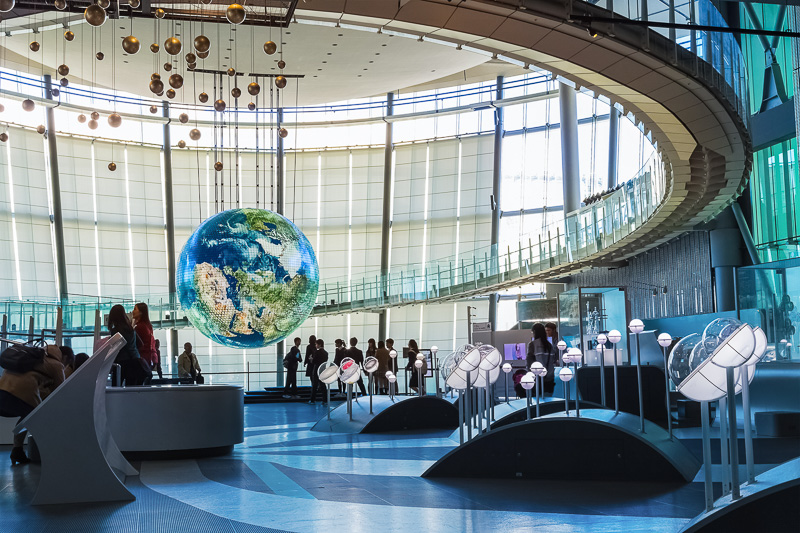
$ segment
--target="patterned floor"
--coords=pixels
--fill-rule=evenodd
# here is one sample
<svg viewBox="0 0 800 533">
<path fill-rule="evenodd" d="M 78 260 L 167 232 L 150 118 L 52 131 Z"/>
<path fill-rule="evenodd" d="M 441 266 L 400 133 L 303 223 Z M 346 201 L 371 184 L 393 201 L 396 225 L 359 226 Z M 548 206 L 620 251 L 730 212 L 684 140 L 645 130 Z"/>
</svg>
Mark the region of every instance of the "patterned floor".
<svg viewBox="0 0 800 533">
<path fill-rule="evenodd" d="M 674 532 L 702 510 L 702 483 L 683 484 L 599 483 L 518 480 L 512 481 L 429 480 L 418 477 L 429 466 L 457 444 L 448 438 L 450 431 L 373 435 L 333 435 L 309 431 L 311 426 L 324 414 L 324 407 L 301 404 L 262 404 L 245 406 L 246 439 L 230 456 L 193 460 L 140 462 L 140 477 L 129 478 L 127 484 L 138 499 L 133 503 L 36 507 L 28 505 L 38 481 L 39 467 L 34 465 L 10 467 L 7 458 L 9 447 L 0 447 L 0 532 L 218 532 L 247 533 L 281 531 L 304 532 L 345 529 L 349 532 L 431 531 L 442 532 L 487 531 L 607 532 L 625 531 Z M 555 451 L 542 454 L 561 461 Z"/>
</svg>

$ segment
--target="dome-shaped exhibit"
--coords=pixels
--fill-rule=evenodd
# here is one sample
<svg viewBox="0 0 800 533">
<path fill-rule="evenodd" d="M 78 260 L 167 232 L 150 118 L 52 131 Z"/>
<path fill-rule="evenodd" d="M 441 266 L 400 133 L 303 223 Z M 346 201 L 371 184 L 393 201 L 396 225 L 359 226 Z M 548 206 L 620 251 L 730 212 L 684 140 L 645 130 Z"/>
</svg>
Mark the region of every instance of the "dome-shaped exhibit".
<svg viewBox="0 0 800 533">
<path fill-rule="evenodd" d="M 447 357 L 445 361 L 447 364 L 447 370 L 446 385 L 454 389 L 461 390 L 466 390 L 468 385 L 467 380 L 467 372 L 471 374 L 476 371 L 480 362 L 481 358 L 479 350 L 470 343 L 461 347 Z M 470 381 L 474 382 L 474 378 L 470 374 Z"/>
<path fill-rule="evenodd" d="M 694 348 L 702 339 L 701 335 L 694 333 L 681 338 L 670 353 L 668 361 L 668 369 L 669 375 L 676 387 L 680 387 L 681 383 L 691 374 L 690 358 Z"/>
<path fill-rule="evenodd" d="M 326 362 L 321 365 L 318 370 L 318 376 L 321 382 L 327 385 L 334 383 L 338 380 L 339 376 L 339 368 L 335 363 L 331 362 Z"/>
<path fill-rule="evenodd" d="M 705 342 L 700 341 L 693 348 L 689 360 L 691 372 L 676 389 L 690 399 L 697 401 L 714 401 L 724 396 L 727 390 L 726 368 L 713 364 L 711 354 L 706 348 Z M 734 368 L 734 384 L 740 380 L 740 368 Z"/>
<path fill-rule="evenodd" d="M 471 375 L 473 385 L 477 387 L 483 388 L 496 382 L 500 374 L 501 369 L 500 366 L 503 360 L 502 354 L 493 346 L 486 344 L 477 346 L 481 357 L 478 369 L 474 374 L 474 377 Z"/>
<path fill-rule="evenodd" d="M 346 358 L 342 360 L 339 370 L 339 377 L 342 382 L 346 384 L 352 384 L 357 382 L 360 377 L 360 366 L 351 358 Z"/>
<path fill-rule="evenodd" d="M 311 312 L 318 292 L 319 278 L 317 261 L 310 243 L 303 233 L 288 219 L 271 211 L 256 209 L 234 209 L 221 212 L 205 220 L 190 237 L 181 252 L 177 272 L 177 287 L 180 303 L 191 323 L 208 338 L 225 345 L 237 348 L 258 348 L 279 342 L 301 325 Z"/>
</svg>

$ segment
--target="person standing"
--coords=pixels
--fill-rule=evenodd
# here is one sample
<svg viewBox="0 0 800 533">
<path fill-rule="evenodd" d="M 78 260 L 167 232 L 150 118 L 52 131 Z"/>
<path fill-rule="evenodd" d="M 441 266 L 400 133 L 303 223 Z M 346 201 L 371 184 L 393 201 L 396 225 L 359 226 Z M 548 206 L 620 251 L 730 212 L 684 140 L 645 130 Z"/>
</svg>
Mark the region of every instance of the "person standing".
<svg viewBox="0 0 800 533">
<path fill-rule="evenodd" d="M 303 363 L 305 367 L 305 375 L 313 381 L 312 375 L 313 367 L 312 369 L 313 360 L 313 356 L 316 350 L 316 337 L 313 335 L 311 335 L 308 340 L 308 344 L 305 353 L 305 357 Z"/>
<path fill-rule="evenodd" d="M 368 341 L 368 346 L 365 355 L 365 360 L 370 357 L 376 358 L 377 348 L 375 339 L 371 338 Z M 377 380 L 373 378 L 373 390 L 370 391 L 371 394 L 377 394 Z"/>
<path fill-rule="evenodd" d="M 375 356 L 378 361 L 378 369 L 376 372 L 376 385 L 379 394 L 388 394 L 388 386 L 389 382 L 386 376 L 386 372 L 390 371 L 390 359 L 389 350 L 387 349 L 384 341 L 378 341 L 378 345 Z"/>
<path fill-rule="evenodd" d="M 192 351 L 192 344 L 188 342 L 184 346 L 184 352 L 179 355 L 178 360 L 178 377 L 185 379 L 189 378 L 195 380 L 200 374 L 201 370 L 196 356 Z"/>
<path fill-rule="evenodd" d="M 315 403 L 318 390 L 325 387 L 319 379 L 318 371 L 320 366 L 324 363 L 328 361 L 328 353 L 324 348 L 324 341 L 321 339 L 316 339 L 315 345 L 316 349 L 313 355 L 312 364 L 308 366 L 311 368 L 312 390 L 312 394 L 309 403 L 314 404 Z"/>
<path fill-rule="evenodd" d="M 155 352 L 155 343 L 152 325 L 149 318 L 149 310 L 146 303 L 140 302 L 135 305 L 132 312 L 133 324 L 137 339 L 137 350 L 139 353 L 142 361 L 146 362 L 148 366 L 142 365 L 142 370 L 145 375 L 144 383 L 148 383 L 152 378 L 152 370 L 156 364 L 157 356 Z"/>
<path fill-rule="evenodd" d="M 548 341 L 551 345 L 554 358 L 554 362 L 555 366 L 562 366 L 562 361 L 559 360 L 559 353 L 557 348 L 557 344 L 559 340 L 557 327 L 555 323 L 549 322 L 545 324 L 545 329 Z"/>
<path fill-rule="evenodd" d="M 115 363 L 120 365 L 121 372 L 119 383 L 120 385 L 131 386 L 141 385 L 144 380 L 144 374 L 139 353 L 136 346 L 136 334 L 122 305 L 118 304 L 110 308 L 108 319 L 108 328 L 111 335 L 120 333 L 126 343 L 120 350 L 115 359 Z"/>
<path fill-rule="evenodd" d="M 163 372 L 161 364 L 160 347 L 160 340 L 155 338 L 155 350 L 156 358 L 155 369 L 158 375 L 159 379 L 163 379 Z"/>
<path fill-rule="evenodd" d="M 528 347 L 526 362 L 528 369 L 535 362 L 541 363 L 545 368 L 547 372 L 544 378 L 544 392 L 552 394 L 555 387 L 555 377 L 554 373 L 556 356 L 554 356 L 552 344 L 548 341 L 546 330 L 543 324 L 539 323 L 535 323 L 532 328 L 533 338 Z"/>
<path fill-rule="evenodd" d="M 346 356 L 346 347 L 344 341 L 341 339 L 335 339 L 335 353 L 334 357 L 333 362 L 337 367 L 340 367 L 342 362 Z M 338 379 L 337 384 L 339 393 L 344 393 L 345 389 L 345 385 Z"/>
<path fill-rule="evenodd" d="M 294 338 L 294 345 L 284 357 L 283 365 L 286 370 L 286 379 L 283 398 L 287 398 L 297 397 L 297 368 L 302 359 L 300 348 L 302 341 L 300 337 Z"/>
<path fill-rule="evenodd" d="M 350 347 L 346 351 L 346 357 L 352 358 L 359 368 L 363 368 L 364 358 L 363 352 L 357 347 L 358 339 L 354 337 L 350 339 Z M 367 395 L 364 383 L 361 370 L 359 370 L 359 378 L 357 382 L 361 395 L 363 396 Z"/>
<path fill-rule="evenodd" d="M 427 365 L 425 359 L 423 359 L 423 366 L 419 370 L 415 367 L 416 357 L 419 352 L 418 346 L 415 340 L 411 339 L 409 342 L 409 347 L 408 362 L 406 368 L 407 371 L 411 371 L 411 376 L 409 382 L 409 387 L 416 392 L 421 392 L 424 396 L 425 392 L 425 375 L 427 372 Z M 419 375 L 423 375 L 420 381 Z"/>
</svg>

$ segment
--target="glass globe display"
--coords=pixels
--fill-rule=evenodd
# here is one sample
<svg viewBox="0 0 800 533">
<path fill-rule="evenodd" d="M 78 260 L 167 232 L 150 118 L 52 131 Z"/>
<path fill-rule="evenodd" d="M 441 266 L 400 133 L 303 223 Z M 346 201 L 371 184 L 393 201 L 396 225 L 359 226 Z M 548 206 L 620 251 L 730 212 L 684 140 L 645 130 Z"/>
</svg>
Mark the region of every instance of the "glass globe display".
<svg viewBox="0 0 800 533">
<path fill-rule="evenodd" d="M 668 369 L 670 377 L 676 387 L 680 386 L 683 381 L 688 377 L 692 370 L 690 363 L 690 359 L 692 351 L 697 344 L 701 342 L 702 338 L 700 334 L 694 333 L 682 338 L 673 348 L 669 356 L 668 363 Z"/>
<path fill-rule="evenodd" d="M 272 211 L 256 209 L 234 209 L 221 212 L 205 220 L 190 237 L 181 252 L 177 270 L 177 289 L 180 302 L 190 322 L 205 336 L 221 344 L 236 348 L 256 348 L 271 345 L 284 339 L 305 321 L 314 306 L 319 286 L 319 271 L 313 248 L 304 234 L 288 219 Z"/>
<path fill-rule="evenodd" d="M 379 365 L 378 361 L 374 356 L 370 356 L 365 359 L 364 364 L 364 370 L 369 373 L 375 372 Z"/>
<path fill-rule="evenodd" d="M 503 360 L 502 354 L 492 345 L 484 344 L 477 347 L 481 357 L 478 369 L 474 374 L 473 384 L 474 386 L 483 388 L 487 386 L 487 376 L 489 385 L 497 381 L 501 372 L 500 365 Z"/>
<path fill-rule="evenodd" d="M 351 384 L 357 382 L 360 376 L 360 366 L 351 358 L 346 358 L 342 360 L 339 373 L 340 373 L 339 379 L 344 383 Z"/>
<path fill-rule="evenodd" d="M 525 390 L 529 390 L 533 388 L 535 384 L 535 376 L 531 372 L 527 372 L 521 379 L 520 384 Z"/>
<path fill-rule="evenodd" d="M 703 333 L 703 343 L 708 354 L 712 354 L 717 347 L 729 336 L 735 332 L 743 323 L 733 318 L 718 318 L 709 323 L 706 327 Z"/>
<path fill-rule="evenodd" d="M 461 347 L 448 357 L 446 361 L 448 367 L 446 380 L 446 384 L 453 389 L 464 390 L 468 387 L 467 378 L 467 373 L 470 372 L 470 379 L 474 381 L 472 374 L 478 367 L 481 359 L 481 355 L 477 347 L 470 344 Z"/>
<path fill-rule="evenodd" d="M 335 363 L 331 362 L 326 362 L 321 365 L 318 370 L 318 374 L 320 381 L 326 384 L 330 384 L 336 382 L 339 376 L 339 368 Z"/>
</svg>

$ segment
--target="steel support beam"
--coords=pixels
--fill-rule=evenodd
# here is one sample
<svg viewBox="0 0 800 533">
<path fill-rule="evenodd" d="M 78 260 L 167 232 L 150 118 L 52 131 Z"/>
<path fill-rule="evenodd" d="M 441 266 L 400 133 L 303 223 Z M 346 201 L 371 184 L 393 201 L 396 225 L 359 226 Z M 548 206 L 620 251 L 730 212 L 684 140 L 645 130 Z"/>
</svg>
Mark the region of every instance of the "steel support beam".
<svg viewBox="0 0 800 533">
<path fill-rule="evenodd" d="M 612 106 L 610 111 L 609 122 L 609 146 L 608 165 L 607 190 L 612 190 L 617 186 L 618 170 L 619 140 L 619 128 L 620 112 Z"/>
<path fill-rule="evenodd" d="M 492 250 L 492 263 L 499 269 L 499 241 L 501 210 L 500 202 L 502 178 L 502 152 L 504 124 L 503 107 L 495 107 L 495 114 L 493 177 L 492 200 L 491 206 L 492 212 L 491 238 Z M 497 294 L 489 294 L 489 320 L 493 332 L 497 330 Z M 502 76 L 497 76 L 496 99 L 501 101 L 504 92 Z"/>
<path fill-rule="evenodd" d="M 386 120 L 385 145 L 384 171 L 381 240 L 381 256 L 380 273 L 382 280 L 380 285 L 381 296 L 388 294 L 389 255 L 390 232 L 391 224 L 392 167 L 393 145 L 393 122 Z M 378 337 L 381 341 L 386 339 L 387 331 L 386 309 L 379 312 Z M 391 92 L 387 93 L 386 112 L 387 117 L 393 115 L 393 100 L 394 96 Z"/>
<path fill-rule="evenodd" d="M 560 84 L 559 88 L 561 145 L 562 149 L 562 180 L 564 213 L 565 217 L 570 213 L 580 208 L 581 203 L 579 157 L 577 108 L 576 95 L 576 90 L 566 84 Z"/>
<path fill-rule="evenodd" d="M 276 210 L 278 214 L 284 215 L 285 206 L 284 189 L 284 174 L 285 170 L 284 165 L 284 140 L 280 133 L 283 121 L 283 107 L 277 108 L 277 122 L 275 131 L 276 139 Z M 276 347 L 276 386 L 280 387 L 284 385 L 284 368 L 282 363 L 285 350 L 285 341 L 281 340 Z"/>
<path fill-rule="evenodd" d="M 163 124 L 163 142 L 162 149 L 164 156 L 164 197 L 166 222 L 165 220 L 167 256 L 168 284 L 169 300 L 171 313 L 175 313 L 177 306 L 175 236 L 173 183 L 171 149 L 171 128 L 169 120 Z M 170 351 L 169 356 L 174 360 L 179 354 L 177 329 L 171 328 L 169 332 L 169 345 Z M 170 119 L 170 109 L 169 102 L 164 101 L 162 107 L 163 117 Z M 173 321 L 178 318 L 176 316 L 172 316 Z"/>
</svg>

